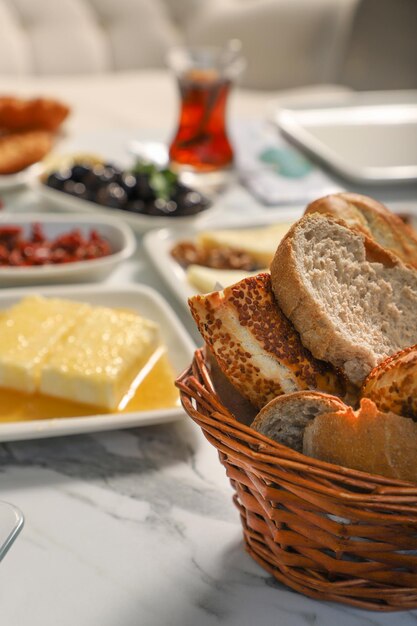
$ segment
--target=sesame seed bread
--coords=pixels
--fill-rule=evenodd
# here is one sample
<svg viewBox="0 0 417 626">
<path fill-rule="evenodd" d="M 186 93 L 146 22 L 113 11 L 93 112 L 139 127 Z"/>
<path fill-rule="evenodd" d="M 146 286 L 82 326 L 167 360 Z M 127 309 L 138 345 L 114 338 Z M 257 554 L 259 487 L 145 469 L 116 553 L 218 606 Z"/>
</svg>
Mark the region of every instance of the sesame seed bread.
<svg viewBox="0 0 417 626">
<path fill-rule="evenodd" d="M 238 422 L 250 426 L 254 419 L 258 410 L 245 398 L 238 391 L 232 384 L 220 368 L 215 357 L 211 352 L 209 348 L 205 344 L 204 351 L 205 361 L 208 367 L 211 381 L 216 392 L 223 405 L 231 412 Z"/>
<path fill-rule="evenodd" d="M 412 346 L 389 357 L 372 370 L 362 386 L 361 396 L 373 400 L 381 411 L 391 411 L 405 417 L 410 417 L 417 422 L 417 346 Z"/>
<path fill-rule="evenodd" d="M 340 193 L 318 199 L 307 206 L 305 214 L 317 212 L 342 220 L 352 229 L 374 239 L 378 244 L 398 256 L 405 263 L 417 268 L 417 236 L 411 227 L 404 223 L 400 217 L 394 214 L 382 204 L 369 197 L 352 193 Z"/>
<path fill-rule="evenodd" d="M 312 213 L 305 216 L 293 226 L 278 248 L 271 266 L 271 277 L 274 293 L 283 312 L 291 321 L 299 333 L 302 342 L 316 358 L 323 359 L 342 369 L 353 384 L 360 385 L 371 370 L 386 357 L 406 347 L 417 343 L 416 311 L 417 307 L 417 271 L 406 266 L 395 256 L 361 233 L 355 232 L 342 223 L 319 213 Z"/>
<path fill-rule="evenodd" d="M 328 364 L 316 359 L 303 347 L 298 334 L 279 308 L 272 292 L 270 274 L 264 273 L 243 280 L 219 292 L 195 296 L 189 299 L 190 310 L 204 340 L 213 353 L 221 369 L 236 389 L 257 408 L 261 408 L 271 399 L 281 394 L 306 389 L 315 389 L 342 396 L 345 390 L 344 379 Z"/>
<path fill-rule="evenodd" d="M 350 468 L 401 480 L 417 481 L 417 465 L 416 461 L 417 439 L 417 424 L 410 419 L 391 413 L 381 413 L 370 399 L 362 399 L 360 409 L 356 411 L 349 407 L 344 410 L 333 413 L 326 413 L 319 415 L 307 425 L 304 431 L 303 448 L 304 454 L 320 460 Z"/>
<path fill-rule="evenodd" d="M 251 425 L 253 429 L 281 444 L 285 445 L 297 451 L 302 452 L 303 446 L 303 436 L 305 426 L 318 415 L 324 413 L 342 411 L 348 407 L 338 398 L 331 395 L 313 391 L 301 391 L 279 396 L 275 398 L 262 408 Z"/>
</svg>

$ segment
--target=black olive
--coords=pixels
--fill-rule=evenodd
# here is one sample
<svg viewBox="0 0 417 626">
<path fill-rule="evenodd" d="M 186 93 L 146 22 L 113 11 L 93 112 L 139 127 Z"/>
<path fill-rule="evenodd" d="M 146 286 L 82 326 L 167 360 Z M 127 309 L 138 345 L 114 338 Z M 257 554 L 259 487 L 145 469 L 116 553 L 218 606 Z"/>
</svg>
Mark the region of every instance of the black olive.
<svg viewBox="0 0 417 626">
<path fill-rule="evenodd" d="M 116 183 L 110 183 L 109 185 L 101 187 L 97 192 L 95 198 L 95 202 L 99 203 L 99 204 L 113 208 L 123 208 L 126 204 L 127 200 L 127 196 L 125 190 L 121 186 Z"/>
<path fill-rule="evenodd" d="M 75 181 L 76 182 L 80 182 L 84 183 L 86 175 L 88 175 L 91 169 L 87 166 L 82 164 L 76 164 L 72 167 L 71 172 L 71 179 Z"/>
<path fill-rule="evenodd" d="M 158 198 L 152 201 L 148 201 L 146 204 L 146 212 L 148 215 L 159 216 L 167 216 L 167 201 L 161 198 Z"/>
<path fill-rule="evenodd" d="M 135 191 L 137 199 L 148 200 L 153 200 L 155 197 L 154 191 L 152 189 L 149 182 L 149 177 L 145 174 L 140 173 L 135 175 L 136 181 Z"/>
<path fill-rule="evenodd" d="M 101 168 L 97 168 L 96 173 L 97 178 L 97 182 L 100 186 L 115 182 L 119 173 L 114 167 L 102 166 Z"/>
<path fill-rule="evenodd" d="M 185 216 L 189 216 L 194 215 L 206 209 L 210 204 L 207 198 L 206 198 L 196 191 L 188 189 L 187 191 L 183 191 L 177 196 L 178 208 L 177 215 Z"/>
<path fill-rule="evenodd" d="M 54 172 L 49 175 L 46 181 L 47 186 L 59 190 L 63 190 L 64 184 L 70 179 L 71 175 L 71 170 L 67 169 L 63 170 Z"/>
<path fill-rule="evenodd" d="M 128 172 L 122 172 L 118 180 L 119 183 L 126 193 L 128 198 L 131 199 L 136 195 L 136 189 L 137 181 L 136 176 Z"/>
<path fill-rule="evenodd" d="M 63 189 L 66 193 L 83 199 L 87 198 L 88 193 L 84 184 L 83 183 L 74 181 L 70 179 L 65 182 Z"/>
<path fill-rule="evenodd" d="M 146 205 L 144 201 L 139 199 L 135 199 L 137 200 L 132 200 L 128 201 L 126 205 L 122 208 L 127 211 L 138 214 L 146 214 Z"/>
</svg>

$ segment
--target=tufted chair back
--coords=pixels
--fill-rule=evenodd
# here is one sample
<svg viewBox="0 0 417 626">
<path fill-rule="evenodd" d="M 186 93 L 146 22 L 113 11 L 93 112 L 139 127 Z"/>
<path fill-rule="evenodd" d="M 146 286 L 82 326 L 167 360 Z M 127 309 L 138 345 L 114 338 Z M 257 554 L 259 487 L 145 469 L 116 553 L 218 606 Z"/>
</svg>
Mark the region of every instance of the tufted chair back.
<svg viewBox="0 0 417 626">
<path fill-rule="evenodd" d="M 180 40 L 180 31 L 171 18 L 165 5 L 157 0 L 0 0 L 0 74 L 78 74 L 126 69 L 162 66 L 167 48 Z"/>
</svg>

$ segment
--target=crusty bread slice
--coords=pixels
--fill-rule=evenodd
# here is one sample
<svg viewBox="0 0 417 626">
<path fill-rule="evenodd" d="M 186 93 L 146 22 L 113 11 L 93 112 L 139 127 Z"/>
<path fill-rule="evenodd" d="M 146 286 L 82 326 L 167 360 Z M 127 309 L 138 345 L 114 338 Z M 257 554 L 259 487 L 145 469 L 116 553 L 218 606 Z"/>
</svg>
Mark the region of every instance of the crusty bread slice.
<svg viewBox="0 0 417 626">
<path fill-rule="evenodd" d="M 415 345 L 396 353 L 385 360 L 373 369 L 365 381 L 361 391 L 361 396 L 373 400 L 381 411 L 390 411 L 417 420 L 417 346 Z"/>
<path fill-rule="evenodd" d="M 333 413 L 321 414 L 308 424 L 304 430 L 303 451 L 306 455 L 328 462 L 346 467 L 401 480 L 417 481 L 417 424 L 410 419 L 391 413 L 381 413 L 370 399 L 362 399 L 360 409 L 355 412 L 351 408 Z"/>
<path fill-rule="evenodd" d="M 369 197 L 352 193 L 340 193 L 321 198 L 308 205 L 305 214 L 317 212 L 342 220 L 351 228 L 372 238 L 381 246 L 387 249 L 396 255 L 405 263 L 417 268 L 417 236 L 413 229 L 381 203 Z"/>
<path fill-rule="evenodd" d="M 319 392 L 311 391 L 301 391 L 276 397 L 263 407 L 250 426 L 255 430 L 279 443 L 301 452 L 303 448 L 303 436 L 306 425 L 319 414 L 346 410 L 347 406 L 337 397 Z"/>
<path fill-rule="evenodd" d="M 344 379 L 328 364 L 316 359 L 303 347 L 298 334 L 283 314 L 277 304 L 272 291 L 270 275 L 265 273 L 243 280 L 219 292 L 195 296 L 189 299 L 189 307 L 204 340 L 214 354 L 221 369 L 240 393 L 259 409 L 277 395 L 305 389 L 316 389 L 343 396 L 345 389 Z"/>
<path fill-rule="evenodd" d="M 406 347 L 417 343 L 417 273 L 414 269 L 407 267 L 396 257 L 362 234 L 354 232 L 345 225 L 317 212 L 305 216 L 293 226 L 278 248 L 271 266 L 271 277 L 274 293 L 284 313 L 292 322 L 300 334 L 302 342 L 316 358 L 324 359 L 343 369 L 349 379 L 355 384 L 360 385 L 371 369 L 388 356 Z"/>
</svg>

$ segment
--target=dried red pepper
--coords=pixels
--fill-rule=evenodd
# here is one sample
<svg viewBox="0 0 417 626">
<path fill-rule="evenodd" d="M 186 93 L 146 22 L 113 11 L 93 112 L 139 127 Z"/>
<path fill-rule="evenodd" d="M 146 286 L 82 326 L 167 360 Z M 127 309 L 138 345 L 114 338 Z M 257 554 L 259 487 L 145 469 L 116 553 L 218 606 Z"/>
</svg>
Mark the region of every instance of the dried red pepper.
<svg viewBox="0 0 417 626">
<path fill-rule="evenodd" d="M 15 267 L 24 266 L 33 266 L 68 263 L 99 258 L 110 255 L 112 250 L 108 241 L 102 237 L 95 229 L 91 230 L 85 237 L 78 228 L 62 234 L 50 240 L 46 237 L 40 224 L 36 223 L 32 225 L 30 237 L 24 238 L 22 227 L 11 225 L 0 226 L 0 266 L 11 266 Z"/>
</svg>

